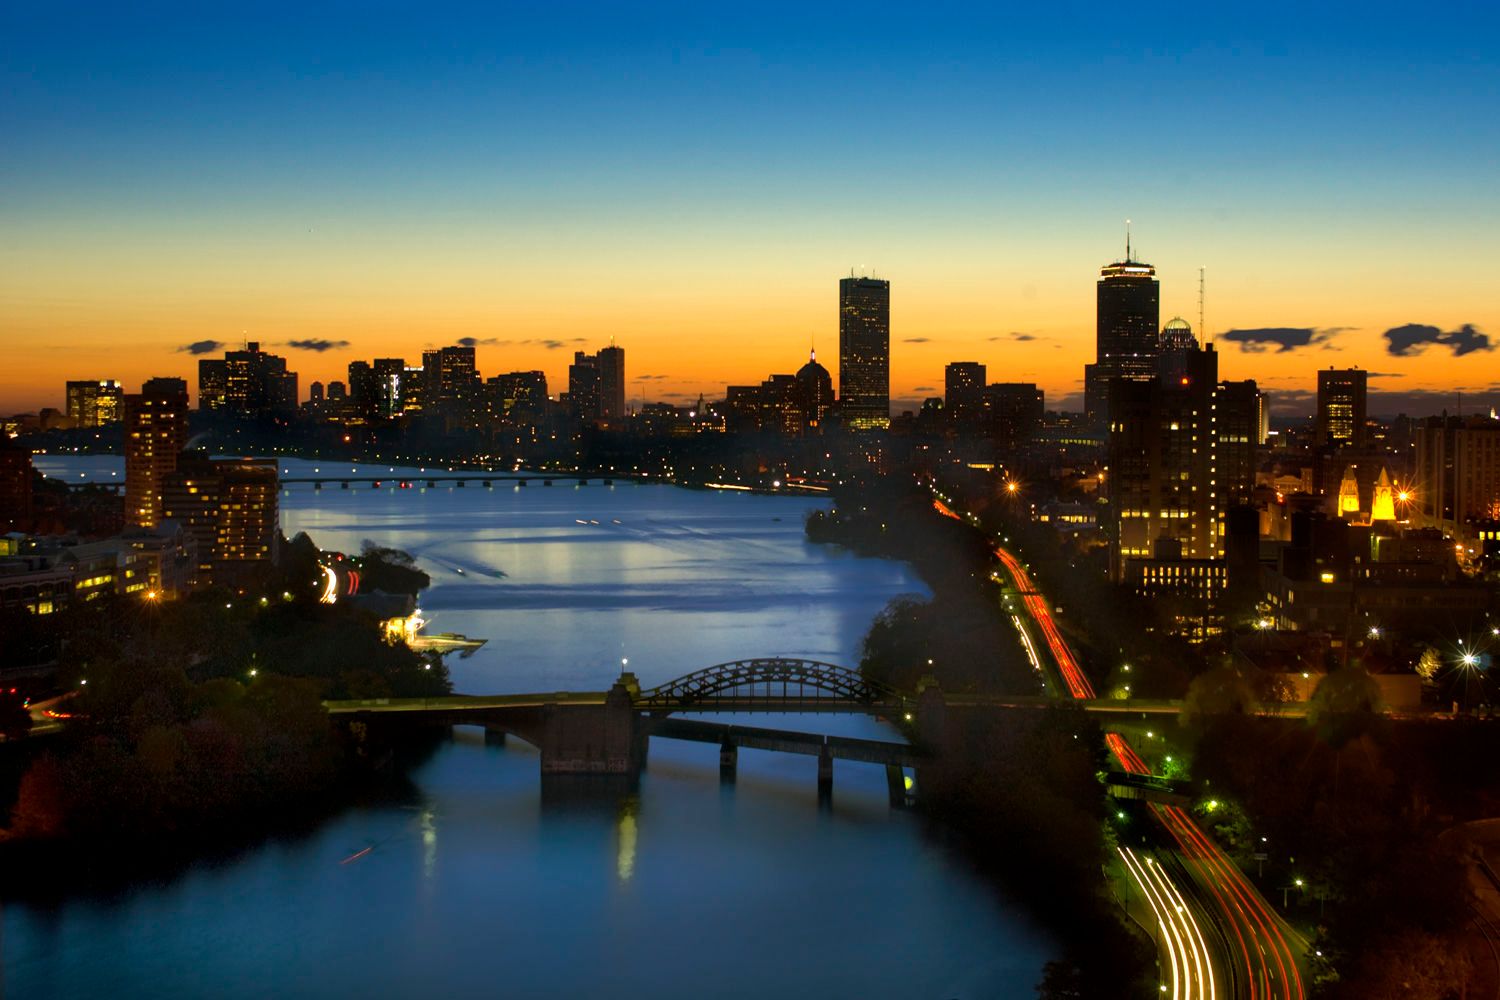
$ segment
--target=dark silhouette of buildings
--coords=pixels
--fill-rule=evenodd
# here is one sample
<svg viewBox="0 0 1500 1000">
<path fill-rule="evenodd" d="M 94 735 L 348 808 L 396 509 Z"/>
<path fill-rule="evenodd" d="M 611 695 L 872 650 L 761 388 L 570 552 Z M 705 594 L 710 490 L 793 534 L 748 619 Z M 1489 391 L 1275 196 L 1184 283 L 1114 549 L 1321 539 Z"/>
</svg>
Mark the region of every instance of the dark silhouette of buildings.
<svg viewBox="0 0 1500 1000">
<path fill-rule="evenodd" d="M 840 280 L 839 292 L 840 347 L 839 398 L 841 417 L 845 428 L 855 430 L 887 429 L 890 425 L 889 368 L 890 346 L 890 285 L 888 281 L 871 278 L 848 277 Z"/>
<path fill-rule="evenodd" d="M 223 359 L 204 359 L 199 362 L 198 409 L 234 416 L 257 419 L 274 416 L 290 416 L 295 412 L 299 398 L 296 373 L 287 371 L 285 358 L 260 351 L 259 342 L 249 342 L 243 351 L 226 351 Z"/>
<path fill-rule="evenodd" d="M 571 410 L 578 419 L 587 422 L 617 421 L 625 417 L 625 365 L 623 348 L 611 345 L 591 355 L 581 351 L 575 352 L 574 361 L 569 367 L 568 397 Z"/>
<path fill-rule="evenodd" d="M 796 374 L 796 380 L 800 389 L 806 413 L 807 426 L 813 428 L 821 427 L 835 403 L 832 380 L 829 373 L 816 359 L 815 351 L 810 351 L 808 362 L 800 368 Z"/>
<path fill-rule="evenodd" d="M 947 363 L 944 373 L 944 409 L 954 426 L 963 429 L 974 428 L 978 423 L 983 409 L 986 380 L 986 366 L 978 362 L 958 361 Z"/>
</svg>

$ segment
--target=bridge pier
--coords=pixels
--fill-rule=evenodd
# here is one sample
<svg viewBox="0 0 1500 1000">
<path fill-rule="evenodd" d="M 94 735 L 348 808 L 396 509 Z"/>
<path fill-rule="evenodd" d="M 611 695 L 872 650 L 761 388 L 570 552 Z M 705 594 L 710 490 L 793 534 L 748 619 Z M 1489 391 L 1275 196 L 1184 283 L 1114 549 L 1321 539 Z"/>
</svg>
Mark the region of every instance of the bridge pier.
<svg viewBox="0 0 1500 1000">
<path fill-rule="evenodd" d="M 543 774 L 589 774 L 636 775 L 643 763 L 645 738 L 638 725 L 638 717 L 626 684 L 618 680 L 607 694 L 603 705 L 571 705 L 555 702 L 544 705 L 542 710 L 541 767 Z"/>
<path fill-rule="evenodd" d="M 887 779 L 890 808 L 903 809 L 909 805 L 905 782 L 905 774 L 903 768 L 896 764 L 888 764 L 885 769 Z"/>
<path fill-rule="evenodd" d="M 494 726 L 485 726 L 485 744 L 504 747 L 507 740 L 507 734 L 504 730 Z"/>
<path fill-rule="evenodd" d="M 721 783 L 732 784 L 736 781 L 738 747 L 727 740 L 721 744 L 719 758 Z"/>
<path fill-rule="evenodd" d="M 830 747 L 825 743 L 818 756 L 818 797 L 820 802 L 831 801 L 833 781 L 833 757 Z"/>
</svg>

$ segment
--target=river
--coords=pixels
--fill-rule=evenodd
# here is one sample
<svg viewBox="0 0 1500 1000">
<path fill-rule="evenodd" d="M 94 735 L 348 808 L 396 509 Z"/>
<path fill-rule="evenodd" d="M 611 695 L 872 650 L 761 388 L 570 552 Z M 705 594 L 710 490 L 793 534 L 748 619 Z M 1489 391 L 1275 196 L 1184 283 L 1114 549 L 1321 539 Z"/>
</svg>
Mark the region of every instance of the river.
<svg viewBox="0 0 1500 1000">
<path fill-rule="evenodd" d="M 198 863 L 169 880 L 46 907 L 8 902 L 0 923 L 5 997 L 200 997 L 424 996 L 1006 998 L 1028 996 L 1055 944 L 1013 903 L 979 880 L 960 857 L 925 834 L 917 816 L 888 808 L 883 770 L 839 761 L 831 804 L 818 806 L 815 759 L 742 750 L 737 783 L 720 786 L 715 746 L 655 740 L 636 795 L 543 795 L 536 752 L 522 742 L 488 747 L 477 729 L 462 728 L 413 774 L 417 802 L 348 810 L 303 836 L 275 838 L 224 860 Z M 363 539 L 408 550 L 434 578 L 421 603 L 433 626 L 489 640 L 472 658 L 449 660 L 456 689 L 469 694 L 603 688 L 627 661 L 646 687 L 721 661 L 776 654 L 854 665 L 863 631 L 891 596 L 924 590 L 904 566 L 805 543 L 801 521 L 818 499 L 692 491 L 659 485 L 483 487 L 344 490 L 331 478 L 321 491 L 294 484 L 281 497 L 283 531 L 307 531 L 321 547 L 357 551 Z M 864 717 L 755 717 L 754 723 L 890 739 L 892 732 Z M 119 458 L 38 456 L 38 468 L 74 481 L 123 477 Z M 352 467 L 286 459 L 287 475 L 342 473 Z"/>
</svg>

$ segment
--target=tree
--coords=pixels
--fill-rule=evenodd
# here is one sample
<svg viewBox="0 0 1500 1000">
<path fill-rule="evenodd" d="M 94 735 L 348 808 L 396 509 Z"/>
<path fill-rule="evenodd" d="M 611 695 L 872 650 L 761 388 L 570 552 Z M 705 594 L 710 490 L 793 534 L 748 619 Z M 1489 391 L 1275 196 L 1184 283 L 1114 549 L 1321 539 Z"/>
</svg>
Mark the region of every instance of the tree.
<svg viewBox="0 0 1500 1000">
<path fill-rule="evenodd" d="M 1381 705 L 1380 688 L 1366 670 L 1356 664 L 1329 673 L 1318 685 L 1309 701 L 1307 721 L 1324 740 L 1334 747 L 1338 747 L 1369 730 L 1377 718 Z"/>
<path fill-rule="evenodd" d="M 1426 646 L 1421 654 L 1414 670 L 1422 679 L 1424 683 L 1429 684 L 1433 682 L 1441 667 L 1441 658 L 1437 649 L 1431 646 Z"/>
</svg>

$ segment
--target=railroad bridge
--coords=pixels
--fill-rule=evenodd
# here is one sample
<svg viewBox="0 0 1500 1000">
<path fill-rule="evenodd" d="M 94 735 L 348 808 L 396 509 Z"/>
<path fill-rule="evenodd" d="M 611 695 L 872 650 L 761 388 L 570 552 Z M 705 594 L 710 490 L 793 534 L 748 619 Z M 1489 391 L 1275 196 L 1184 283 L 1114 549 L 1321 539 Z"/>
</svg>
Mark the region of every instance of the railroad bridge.
<svg viewBox="0 0 1500 1000">
<path fill-rule="evenodd" d="M 644 763 L 651 737 L 718 744 L 723 777 L 733 780 L 740 747 L 817 756 L 820 792 L 830 791 L 835 758 L 885 765 L 893 802 L 905 802 L 904 768 L 922 765 L 928 749 L 944 746 L 950 713 L 980 710 L 1046 710 L 1056 708 L 1056 700 L 1042 696 L 1004 696 L 945 693 L 931 680 L 909 693 L 866 679 L 858 670 L 824 662 L 776 657 L 741 660 L 715 665 L 651 688 L 642 689 L 633 673 L 622 673 L 607 691 L 349 700 L 325 702 L 329 714 L 376 728 L 421 721 L 452 725 L 480 725 L 496 738 L 514 736 L 539 748 L 542 774 L 636 775 Z M 912 742 L 859 739 L 727 723 L 701 717 L 734 713 L 862 713 L 887 720 Z M 1177 715 L 1180 702 L 1086 699 L 1067 703 L 1070 709 L 1109 715 Z M 1120 789 L 1117 793 L 1155 797 L 1157 789 Z"/>
<path fill-rule="evenodd" d="M 516 736 L 540 749 L 542 774 L 636 775 L 644 762 L 651 737 L 714 743 L 720 747 L 721 773 L 731 781 L 737 768 L 738 749 L 745 747 L 817 756 L 820 792 L 830 791 L 835 758 L 885 765 L 893 802 L 906 800 L 904 769 L 921 763 L 922 753 L 909 743 L 851 738 L 683 718 L 677 716 L 753 713 L 862 713 L 885 718 L 912 734 L 919 698 L 865 679 L 857 670 L 823 662 L 782 658 L 759 658 L 714 665 L 653 688 L 642 689 L 632 673 L 622 673 L 609 690 L 600 692 L 558 692 L 499 696 L 461 695 L 413 699 L 369 699 L 326 702 L 328 712 L 370 725 L 387 726 L 406 720 L 483 726 L 490 734 Z"/>
</svg>

